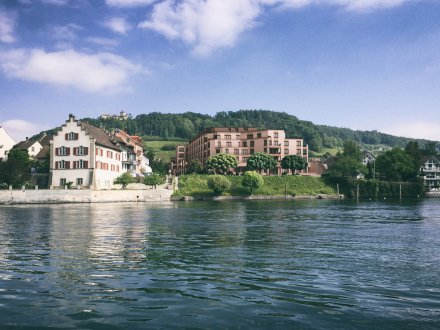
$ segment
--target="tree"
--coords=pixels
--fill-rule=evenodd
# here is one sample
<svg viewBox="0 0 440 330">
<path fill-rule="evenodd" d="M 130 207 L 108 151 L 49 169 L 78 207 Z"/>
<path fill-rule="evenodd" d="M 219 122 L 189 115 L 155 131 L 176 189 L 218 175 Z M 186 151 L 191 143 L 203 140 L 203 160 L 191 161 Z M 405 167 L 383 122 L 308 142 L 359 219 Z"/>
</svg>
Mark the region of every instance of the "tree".
<svg viewBox="0 0 440 330">
<path fill-rule="evenodd" d="M 232 169 L 237 167 L 238 163 L 237 159 L 232 155 L 228 154 L 219 153 L 210 157 L 209 158 L 206 162 L 205 166 L 208 171 L 215 174 L 217 173 L 221 173 L 225 174 Z"/>
<path fill-rule="evenodd" d="M 8 152 L 8 158 L 6 162 L 2 165 L 1 172 L 1 176 L 0 180 L 9 185 L 16 187 L 18 187 L 29 182 L 30 176 L 30 166 L 31 162 L 29 158 L 28 152 L 26 150 L 12 149 Z"/>
<path fill-rule="evenodd" d="M 207 182 L 208 187 L 212 190 L 218 195 L 222 194 L 223 192 L 228 190 L 230 188 L 231 184 L 231 183 L 227 177 L 220 175 L 212 175 L 214 176 L 210 176 Z"/>
<path fill-rule="evenodd" d="M 155 188 L 159 185 L 165 183 L 165 179 L 164 177 L 157 174 L 153 174 L 144 177 L 143 182 L 146 185 L 152 186 Z"/>
<path fill-rule="evenodd" d="M 264 185 L 264 181 L 262 175 L 258 173 L 255 171 L 247 171 L 243 174 L 242 179 L 242 185 L 250 188 L 250 192 L 251 196 L 254 190 L 259 188 Z"/>
<path fill-rule="evenodd" d="M 391 181 L 399 181 L 404 180 L 404 181 L 416 178 L 419 170 L 418 166 L 415 166 L 414 161 L 412 157 L 400 148 L 394 148 L 377 157 L 376 164 L 376 170 L 383 179 Z"/>
<path fill-rule="evenodd" d="M 194 173 L 199 174 L 203 172 L 203 168 L 202 164 L 199 160 L 195 159 L 193 159 L 189 164 L 187 169 L 187 173 L 189 174 Z"/>
<path fill-rule="evenodd" d="M 307 164 L 306 159 L 300 156 L 296 155 L 288 155 L 283 158 L 281 162 L 281 165 L 283 169 L 287 169 L 292 171 L 296 174 L 296 170 L 301 170 L 305 168 Z"/>
<path fill-rule="evenodd" d="M 114 180 L 114 184 L 118 184 L 122 185 L 122 189 L 125 189 L 128 184 L 135 182 L 135 180 L 133 176 L 130 173 L 126 172 L 125 172 Z"/>
<path fill-rule="evenodd" d="M 344 149 L 342 153 L 338 153 L 333 159 L 326 173 L 330 176 L 335 177 L 350 177 L 355 178 L 359 175 L 365 175 L 369 172 L 366 166 L 362 164 L 361 157 L 362 154 L 358 146 L 355 142 L 351 141 L 346 141 L 344 144 Z"/>
<path fill-rule="evenodd" d="M 277 162 L 274 157 L 266 153 L 259 152 L 254 154 L 250 156 L 247 162 L 247 166 L 248 170 L 253 171 L 259 171 L 261 174 L 261 171 L 275 168 L 277 166 Z"/>
</svg>

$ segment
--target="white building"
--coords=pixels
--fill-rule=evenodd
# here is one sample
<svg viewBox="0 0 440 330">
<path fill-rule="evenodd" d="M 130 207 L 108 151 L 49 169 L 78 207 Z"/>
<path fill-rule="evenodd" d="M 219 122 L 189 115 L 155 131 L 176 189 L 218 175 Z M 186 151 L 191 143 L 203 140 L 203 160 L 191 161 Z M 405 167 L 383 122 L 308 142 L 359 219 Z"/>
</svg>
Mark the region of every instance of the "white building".
<svg viewBox="0 0 440 330">
<path fill-rule="evenodd" d="M 421 172 L 423 176 L 425 188 L 429 190 L 436 189 L 440 189 L 440 160 L 434 156 L 426 157 L 422 160 Z"/>
<path fill-rule="evenodd" d="M 53 137 L 50 143 L 50 185 L 54 188 L 62 188 L 68 185 L 75 188 L 108 189 L 112 189 L 114 180 L 122 173 L 121 158 L 121 150 L 116 144 L 112 142 L 108 134 L 104 130 L 80 121 L 76 120 L 73 115 L 69 115 L 69 119 Z"/>
<path fill-rule="evenodd" d="M 13 138 L 9 136 L 9 135 L 6 131 L 1 125 L 0 127 L 0 161 L 5 161 L 7 160 L 7 156 L 9 151 L 16 143 Z"/>
</svg>

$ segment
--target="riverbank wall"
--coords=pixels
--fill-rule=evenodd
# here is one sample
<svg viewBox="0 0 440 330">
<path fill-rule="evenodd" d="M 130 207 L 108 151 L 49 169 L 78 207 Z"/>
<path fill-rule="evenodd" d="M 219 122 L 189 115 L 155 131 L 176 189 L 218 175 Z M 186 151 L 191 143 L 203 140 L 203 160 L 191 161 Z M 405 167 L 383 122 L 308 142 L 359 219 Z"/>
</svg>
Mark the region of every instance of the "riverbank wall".
<svg viewBox="0 0 440 330">
<path fill-rule="evenodd" d="M 74 189 L 52 190 L 0 190 L 0 204 L 48 204 L 71 203 L 100 203 L 123 202 L 153 202 L 170 201 L 172 190 L 161 188 L 156 189 L 142 190 L 92 190 L 84 189 L 78 190 Z"/>
<path fill-rule="evenodd" d="M 180 200 L 184 201 L 199 200 L 227 201 L 234 200 L 296 200 L 300 199 L 303 200 L 308 199 L 306 200 L 315 199 L 328 199 L 335 200 L 344 199 L 344 195 L 337 195 L 320 194 L 316 195 L 296 195 L 294 196 L 290 195 L 284 196 L 286 195 L 262 195 L 240 196 L 191 196 L 175 197 L 170 198 L 175 201 Z"/>
</svg>

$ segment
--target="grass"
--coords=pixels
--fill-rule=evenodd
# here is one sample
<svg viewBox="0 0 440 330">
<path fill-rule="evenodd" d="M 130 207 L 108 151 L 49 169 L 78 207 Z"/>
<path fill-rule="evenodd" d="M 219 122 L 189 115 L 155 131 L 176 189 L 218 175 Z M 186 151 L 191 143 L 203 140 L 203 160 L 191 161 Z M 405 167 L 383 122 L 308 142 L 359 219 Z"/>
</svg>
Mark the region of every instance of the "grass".
<svg viewBox="0 0 440 330">
<path fill-rule="evenodd" d="M 254 191 L 254 195 L 284 195 L 287 187 L 287 194 L 292 195 L 306 195 L 329 194 L 335 194 L 336 192 L 333 188 L 326 185 L 321 178 L 304 176 L 263 176 L 265 185 Z M 179 177 L 179 192 L 186 196 L 212 196 L 215 194 L 207 187 L 207 181 L 210 175 L 185 175 Z M 241 186 L 241 176 L 226 176 L 231 182 L 231 187 L 228 192 L 227 192 L 222 195 L 245 196 L 249 195 L 249 189 Z"/>
<path fill-rule="evenodd" d="M 147 150 L 151 149 L 155 153 L 155 157 L 156 159 L 160 159 L 167 163 L 169 162 L 171 157 L 174 157 L 176 153 L 175 150 L 162 150 L 161 148 L 165 145 L 174 145 L 174 146 L 186 144 L 186 142 L 182 141 L 177 141 L 173 140 L 171 141 L 146 141 L 145 144 L 147 148 Z"/>
</svg>

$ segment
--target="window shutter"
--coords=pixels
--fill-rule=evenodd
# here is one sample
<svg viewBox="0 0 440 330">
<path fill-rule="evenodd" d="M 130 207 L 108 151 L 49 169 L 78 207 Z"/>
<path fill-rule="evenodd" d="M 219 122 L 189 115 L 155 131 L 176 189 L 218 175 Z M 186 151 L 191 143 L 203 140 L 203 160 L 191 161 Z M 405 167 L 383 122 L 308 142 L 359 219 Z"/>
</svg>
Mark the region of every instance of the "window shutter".
<svg viewBox="0 0 440 330">
<path fill-rule="evenodd" d="M 68 161 L 65 162 L 65 167 L 66 169 L 70 169 L 70 162 Z"/>
<path fill-rule="evenodd" d="M 68 140 L 68 133 L 66 133 L 65 136 L 65 140 Z"/>
<path fill-rule="evenodd" d="M 59 169 L 59 162 L 57 162 L 59 161 L 55 162 L 55 169 Z"/>
<path fill-rule="evenodd" d="M 77 140 L 78 140 L 79 134 L 78 133 L 74 133 L 74 139 Z"/>
<path fill-rule="evenodd" d="M 88 168 L 88 161 L 84 161 L 84 168 Z"/>
<path fill-rule="evenodd" d="M 101 158 L 103 155 L 103 149 L 101 149 Z"/>
<path fill-rule="evenodd" d="M 84 155 L 88 155 L 88 147 L 84 147 Z"/>
<path fill-rule="evenodd" d="M 95 152 L 96 150 L 95 154 L 98 155 L 99 151 L 99 149 L 97 148 L 95 148 Z"/>
<path fill-rule="evenodd" d="M 79 148 L 75 147 L 73 149 L 73 155 L 77 155 L 77 151 L 78 149 Z"/>
<path fill-rule="evenodd" d="M 59 148 L 55 148 L 55 155 L 57 155 L 58 157 L 59 153 Z"/>
<path fill-rule="evenodd" d="M 70 148 L 66 148 L 66 155 L 69 156 L 70 154 Z"/>
<path fill-rule="evenodd" d="M 73 169 L 76 169 L 77 168 L 77 164 L 78 162 L 77 161 L 73 161 Z"/>
</svg>

